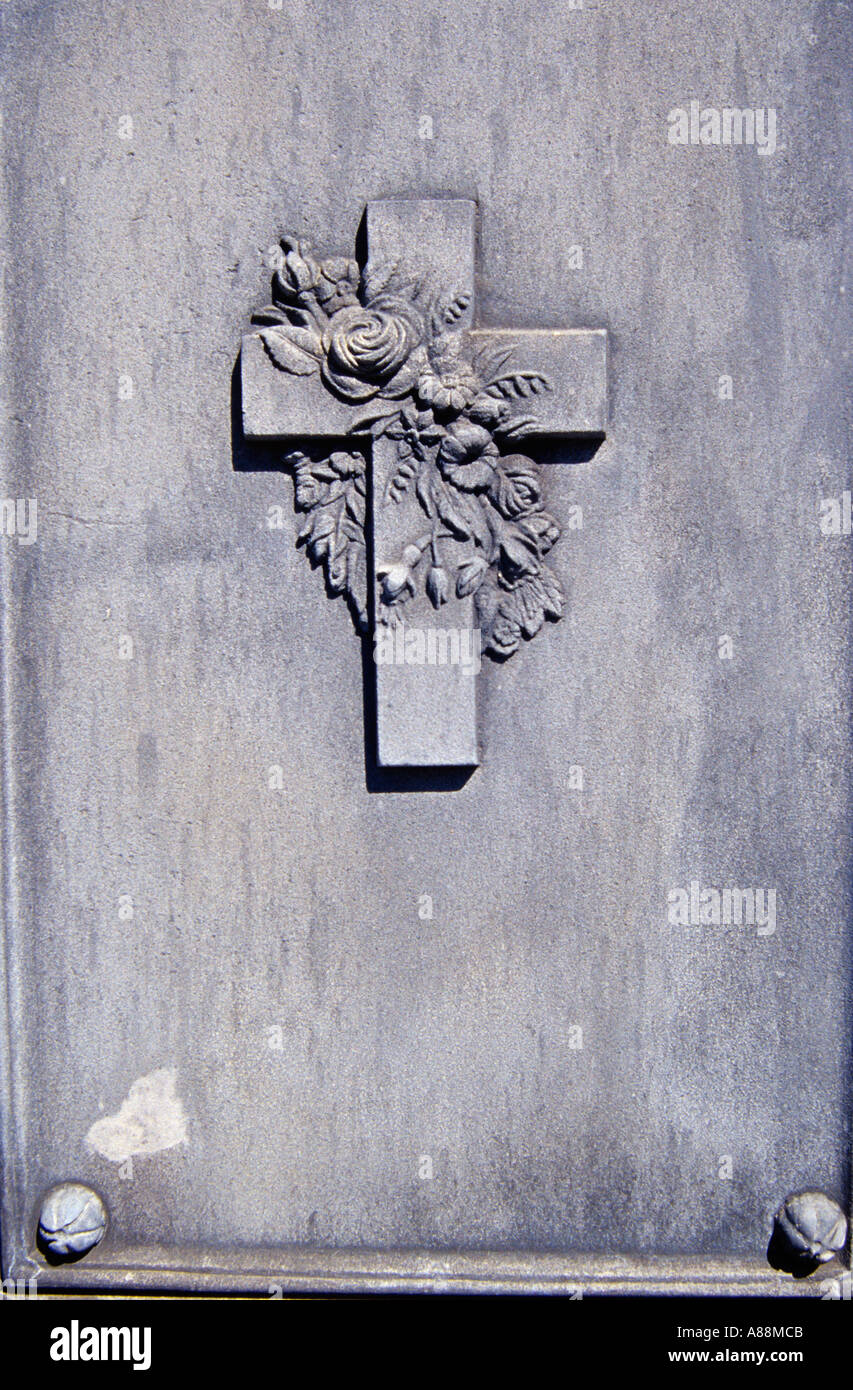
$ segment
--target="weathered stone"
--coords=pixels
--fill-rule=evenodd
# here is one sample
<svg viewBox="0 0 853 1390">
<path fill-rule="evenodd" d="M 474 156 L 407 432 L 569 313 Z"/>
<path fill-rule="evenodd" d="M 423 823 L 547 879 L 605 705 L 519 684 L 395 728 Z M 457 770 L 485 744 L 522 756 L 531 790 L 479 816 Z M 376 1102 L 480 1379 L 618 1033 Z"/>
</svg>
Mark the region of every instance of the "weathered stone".
<svg viewBox="0 0 853 1390">
<path fill-rule="evenodd" d="M 2 571 L 3 933 L 0 1042 L 3 1276 L 70 1288 L 434 1288 L 818 1294 L 835 1261 L 802 1279 L 769 1266 L 766 1247 L 784 1194 L 823 1194 L 850 1214 L 851 733 L 848 128 L 849 12 L 840 4 L 678 6 L 544 0 L 534 6 L 390 0 L 186 4 L 2 3 Z M 281 474 L 277 372 L 256 335 L 245 344 L 244 436 L 236 343 L 268 291 L 278 229 L 304 229 L 326 256 L 350 251 L 366 205 L 401 196 L 477 205 L 476 323 L 526 329 L 518 362 L 559 346 L 575 398 L 540 392 L 530 412 L 556 408 L 574 440 L 505 441 L 500 457 L 529 453 L 561 536 L 549 560 L 564 592 L 563 618 L 479 675 L 479 767 L 376 768 L 371 652 L 296 548 L 292 479 Z M 104 1240 L 64 1266 L 51 1266 L 36 1234 L 45 1192 L 71 1178 L 101 1195 L 110 1220 Z M 313 374 L 292 379 L 292 431 L 322 425 L 350 500 L 368 490 L 369 441 L 344 433 L 355 407 L 320 387 Z M 173 1145 L 155 1148 L 124 1107 L 162 1069 L 174 1073 Z M 368 567 L 353 570 L 355 623 L 367 622 Z M 601 373 L 604 331 L 609 345 L 606 438 Z M 763 114 L 751 123 L 723 117 L 734 102 Z"/>
</svg>

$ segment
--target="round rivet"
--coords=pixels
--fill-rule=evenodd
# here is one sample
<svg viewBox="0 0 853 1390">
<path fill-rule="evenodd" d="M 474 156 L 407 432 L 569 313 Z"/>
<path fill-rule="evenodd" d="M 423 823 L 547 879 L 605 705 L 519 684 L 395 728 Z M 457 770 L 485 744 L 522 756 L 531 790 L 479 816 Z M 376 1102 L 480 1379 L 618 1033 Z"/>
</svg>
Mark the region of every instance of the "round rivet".
<svg viewBox="0 0 853 1390">
<path fill-rule="evenodd" d="M 808 1273 L 819 1265 L 836 1257 L 845 1247 L 847 1236 L 847 1221 L 844 1211 L 836 1201 L 821 1191 L 810 1190 L 790 1194 L 777 1210 L 774 1220 L 774 1230 L 771 1244 L 777 1257 L 770 1262 L 793 1273 Z"/>
<path fill-rule="evenodd" d="M 64 1182 L 53 1187 L 43 1199 L 39 1219 L 38 1231 L 39 1243 L 48 1254 L 59 1260 L 66 1260 L 84 1255 L 100 1242 L 105 1233 L 107 1225 L 107 1211 L 102 1199 L 91 1187 L 77 1182 Z"/>
</svg>

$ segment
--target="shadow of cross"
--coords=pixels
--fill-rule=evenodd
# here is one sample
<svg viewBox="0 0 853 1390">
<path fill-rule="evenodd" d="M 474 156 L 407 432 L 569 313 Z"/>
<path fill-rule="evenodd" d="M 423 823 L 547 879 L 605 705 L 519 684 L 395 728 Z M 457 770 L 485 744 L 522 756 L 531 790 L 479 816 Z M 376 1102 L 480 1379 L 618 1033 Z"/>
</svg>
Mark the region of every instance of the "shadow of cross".
<svg viewBox="0 0 853 1390">
<path fill-rule="evenodd" d="M 370 202 L 366 214 L 367 251 L 370 264 L 397 264 L 413 277 L 422 277 L 470 298 L 456 325 L 473 346 L 517 346 L 526 367 L 546 375 L 553 388 L 525 401 L 525 413 L 534 417 L 532 437 L 566 440 L 578 436 L 603 436 L 606 422 L 606 330 L 519 330 L 475 327 L 475 202 L 457 199 L 393 199 Z M 375 663 L 377 763 L 384 768 L 472 768 L 480 762 L 477 722 L 475 664 L 459 661 L 431 664 Z M 353 438 L 357 407 L 331 394 L 317 375 L 291 376 L 278 370 L 268 356 L 258 333 L 244 335 L 241 354 L 243 429 L 246 439 L 281 440 L 291 447 L 308 440 Z M 407 536 L 424 527 L 414 497 L 397 498 L 388 487 L 399 459 L 393 439 L 374 438 L 369 461 L 374 578 L 398 561 Z M 452 597 L 442 608 L 440 630 L 445 636 L 476 635 L 473 599 Z M 406 628 L 436 632 L 438 617 L 423 594 L 406 605 Z M 479 641 L 464 649 L 479 652 Z"/>
</svg>

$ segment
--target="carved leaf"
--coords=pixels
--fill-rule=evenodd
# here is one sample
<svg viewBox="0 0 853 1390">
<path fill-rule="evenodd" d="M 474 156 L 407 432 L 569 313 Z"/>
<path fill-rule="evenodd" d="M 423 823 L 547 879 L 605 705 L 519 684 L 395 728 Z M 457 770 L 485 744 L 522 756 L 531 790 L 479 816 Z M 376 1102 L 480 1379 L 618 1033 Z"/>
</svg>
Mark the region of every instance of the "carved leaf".
<svg viewBox="0 0 853 1390">
<path fill-rule="evenodd" d="M 464 516 L 461 497 L 450 489 L 437 475 L 433 475 L 431 482 L 431 493 L 436 513 L 441 520 L 460 540 L 469 540 L 472 534 L 471 526 Z"/>
<path fill-rule="evenodd" d="M 378 263 L 368 262 L 363 273 L 364 299 L 366 303 L 370 303 L 389 286 L 397 273 L 398 269 L 397 263 Z"/>
<path fill-rule="evenodd" d="M 307 531 L 305 538 L 307 542 L 310 555 L 315 561 L 325 557 L 329 552 L 332 537 L 336 529 L 336 519 L 333 512 L 323 507 L 318 507 L 311 514 L 311 521 L 310 528 L 303 528 L 303 532 Z"/>
<path fill-rule="evenodd" d="M 550 380 L 541 373 L 533 371 L 520 371 L 496 378 L 485 389 L 485 394 L 498 398 L 510 399 L 514 397 L 524 398 L 553 389 Z"/>
<path fill-rule="evenodd" d="M 327 565 L 327 579 L 329 588 L 333 594 L 339 594 L 345 589 L 347 580 L 347 550 L 345 549 L 330 559 Z"/>
<path fill-rule="evenodd" d="M 459 598 L 463 598 L 475 593 L 482 583 L 488 570 L 488 562 L 481 556 L 475 556 L 458 568 L 456 583 L 456 593 Z"/>
<path fill-rule="evenodd" d="M 265 330 L 260 335 L 269 356 L 278 368 L 291 374 L 305 376 L 318 371 L 323 353 L 321 336 L 311 330 L 292 326 L 286 327 L 272 327 Z"/>
<path fill-rule="evenodd" d="M 346 506 L 346 510 L 356 527 L 363 532 L 365 517 L 365 503 L 364 499 L 354 487 L 347 493 Z"/>
<path fill-rule="evenodd" d="M 503 658 L 513 653 L 521 637 L 529 640 L 539 632 L 547 618 L 555 621 L 562 615 L 563 597 L 559 583 L 553 574 L 543 569 L 538 575 L 528 575 L 500 600 L 489 627 L 491 651 Z"/>
<path fill-rule="evenodd" d="M 315 514 L 312 512 L 302 526 L 297 534 L 296 544 L 299 545 L 308 541 L 312 534 L 315 522 Z"/>
<path fill-rule="evenodd" d="M 499 423 L 495 428 L 494 433 L 507 440 L 517 440 L 525 437 L 538 423 L 534 416 L 523 416 L 512 419 L 505 424 Z"/>
<path fill-rule="evenodd" d="M 363 457 L 355 452 L 336 451 L 323 458 L 303 451 L 291 451 L 284 459 L 293 472 L 296 510 L 307 513 L 297 539 L 297 544 L 304 544 L 313 566 L 322 565 L 330 594 L 346 596 L 357 630 L 364 631 L 367 626 L 367 586 L 364 527 L 365 509 L 365 474 Z"/>
<path fill-rule="evenodd" d="M 510 360 L 516 351 L 516 345 L 505 345 L 503 346 L 482 348 L 475 356 L 474 361 L 475 368 L 483 381 L 487 384 L 494 380 L 500 371 Z"/>
<path fill-rule="evenodd" d="M 364 544 L 357 544 L 350 547 L 347 553 L 347 580 L 346 591 L 360 630 L 366 630 L 368 621 L 367 606 L 367 583 L 366 550 Z"/>
<path fill-rule="evenodd" d="M 480 548 L 489 553 L 492 547 L 492 533 L 482 504 L 477 494 L 462 494 L 456 498 L 469 527 L 471 536 L 475 542 Z"/>
<path fill-rule="evenodd" d="M 410 446 L 402 444 L 398 448 L 398 462 L 387 488 L 386 498 L 396 503 L 400 501 L 407 491 L 413 479 L 417 476 L 419 465 Z"/>
<path fill-rule="evenodd" d="M 524 583 L 511 595 L 510 600 L 504 606 L 504 611 L 518 622 L 525 637 L 530 639 L 539 631 L 545 620 L 543 593 L 537 589 L 534 582 Z"/>
<path fill-rule="evenodd" d="M 492 535 L 484 510 L 477 495 L 459 491 L 445 482 L 435 470 L 431 469 L 421 469 L 416 488 L 416 494 L 427 516 L 431 519 L 439 518 L 458 541 L 474 540 L 476 544 L 487 551 L 491 549 Z"/>
<path fill-rule="evenodd" d="M 369 409 L 364 413 L 356 416 L 349 428 L 349 433 L 368 433 L 375 438 L 385 434 L 395 438 L 393 422 L 400 420 L 400 410 L 393 411 Z"/>
<path fill-rule="evenodd" d="M 565 600 L 561 584 L 556 575 L 543 565 L 538 576 L 538 580 L 544 592 L 545 597 L 544 610 L 546 616 L 556 622 L 563 614 Z"/>
<path fill-rule="evenodd" d="M 517 343 L 502 342 L 491 346 L 480 347 L 474 354 L 474 366 L 483 381 L 489 381 L 499 373 L 500 369 L 506 365 L 517 348 Z"/>
<path fill-rule="evenodd" d="M 285 325 L 289 323 L 290 319 L 284 310 L 274 305 L 269 305 L 252 313 L 251 320 L 253 323 L 270 325 Z"/>
<path fill-rule="evenodd" d="M 431 484 L 432 480 L 430 474 L 424 470 L 419 476 L 416 487 L 416 495 L 425 513 L 430 519 L 434 519 L 436 515 L 435 505 L 432 494 Z"/>
<path fill-rule="evenodd" d="M 463 315 L 470 305 L 471 299 L 470 293 L 466 292 L 461 292 L 455 296 L 451 302 L 445 307 L 443 315 L 444 322 L 449 325 L 456 323 Z"/>
</svg>

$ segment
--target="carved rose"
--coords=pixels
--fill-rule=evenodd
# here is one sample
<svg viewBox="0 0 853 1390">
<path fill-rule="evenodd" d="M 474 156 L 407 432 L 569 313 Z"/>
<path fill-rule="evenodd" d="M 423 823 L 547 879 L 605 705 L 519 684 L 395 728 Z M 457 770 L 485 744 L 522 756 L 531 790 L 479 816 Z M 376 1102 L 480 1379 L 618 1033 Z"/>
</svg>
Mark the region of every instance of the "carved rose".
<svg viewBox="0 0 853 1390">
<path fill-rule="evenodd" d="M 420 330 L 412 315 L 390 309 L 369 308 L 356 304 L 338 310 L 333 316 L 322 342 L 327 356 L 322 370 L 328 383 L 348 400 L 367 400 L 392 379 L 404 365 L 420 339 Z"/>
<path fill-rule="evenodd" d="M 486 428 L 467 422 L 452 425 L 451 430 L 441 442 L 437 458 L 437 465 L 444 478 L 462 491 L 482 491 L 492 483 L 498 458 L 498 449 Z"/>
<path fill-rule="evenodd" d="M 541 499 L 541 485 L 537 470 L 531 460 L 520 454 L 503 457 L 490 491 L 490 498 L 499 512 L 506 518 L 513 519 L 527 516 L 539 506 Z"/>
</svg>

